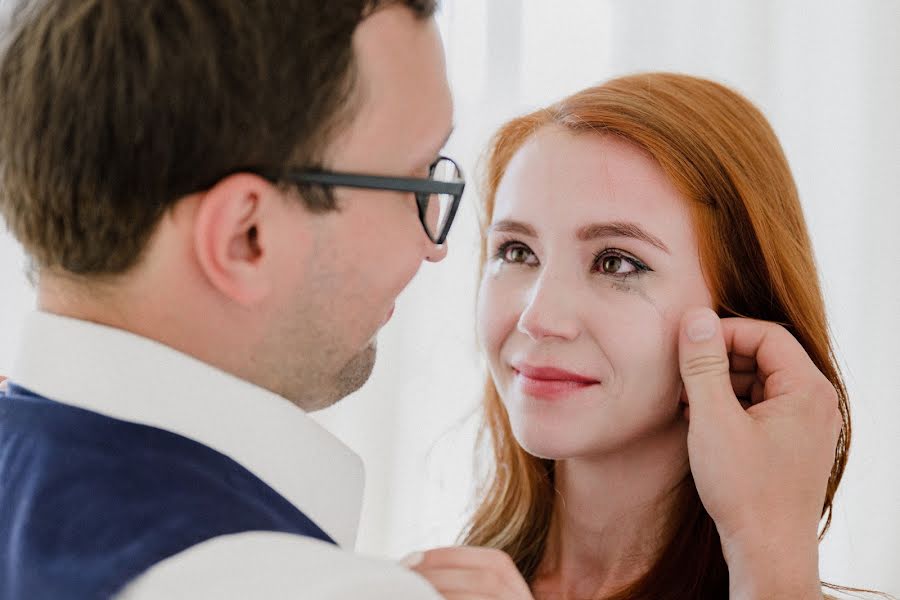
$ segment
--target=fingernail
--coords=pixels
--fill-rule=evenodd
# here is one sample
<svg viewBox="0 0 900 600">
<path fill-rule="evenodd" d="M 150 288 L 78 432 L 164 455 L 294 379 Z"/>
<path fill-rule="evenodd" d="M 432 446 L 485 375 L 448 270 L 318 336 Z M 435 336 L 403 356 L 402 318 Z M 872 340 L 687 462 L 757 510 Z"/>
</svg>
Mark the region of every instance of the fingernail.
<svg viewBox="0 0 900 600">
<path fill-rule="evenodd" d="M 424 552 L 415 552 L 408 555 L 400 560 L 400 564 L 408 568 L 412 568 L 417 566 L 423 561 L 424 557 Z"/>
<path fill-rule="evenodd" d="M 699 342 L 708 340 L 715 334 L 717 325 L 715 316 L 711 314 L 703 314 L 693 319 L 687 326 L 686 333 L 689 339 L 694 342 Z"/>
</svg>

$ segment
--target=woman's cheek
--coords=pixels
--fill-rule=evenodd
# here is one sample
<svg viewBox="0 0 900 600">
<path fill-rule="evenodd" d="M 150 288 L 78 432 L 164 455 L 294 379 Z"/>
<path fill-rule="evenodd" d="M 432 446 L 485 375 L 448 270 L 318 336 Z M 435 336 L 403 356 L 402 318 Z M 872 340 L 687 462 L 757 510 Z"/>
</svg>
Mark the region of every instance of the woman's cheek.
<svg viewBox="0 0 900 600">
<path fill-rule="evenodd" d="M 610 288 L 596 295 L 596 309 L 590 318 L 594 336 L 602 347 L 618 377 L 630 385 L 641 383 L 646 384 L 658 374 L 668 371 L 667 359 L 671 351 L 671 334 L 667 317 L 657 301 L 648 294 Z"/>
<path fill-rule="evenodd" d="M 512 303 L 495 273 L 486 270 L 479 289 L 477 312 L 477 325 L 479 340 L 482 346 L 492 361 L 499 352 L 503 340 L 506 336 L 505 331 L 509 330 L 509 323 L 512 311 Z"/>
<path fill-rule="evenodd" d="M 683 312 L 683 304 L 666 304 L 661 302 L 656 305 L 658 309 L 656 331 L 654 335 L 656 342 L 653 348 L 647 348 L 647 363 L 653 363 L 657 381 L 658 391 L 664 404 L 668 406 L 671 401 L 677 404 L 678 397 L 673 395 L 680 391 L 681 379 L 679 366 L 678 347 L 680 316 Z"/>
</svg>

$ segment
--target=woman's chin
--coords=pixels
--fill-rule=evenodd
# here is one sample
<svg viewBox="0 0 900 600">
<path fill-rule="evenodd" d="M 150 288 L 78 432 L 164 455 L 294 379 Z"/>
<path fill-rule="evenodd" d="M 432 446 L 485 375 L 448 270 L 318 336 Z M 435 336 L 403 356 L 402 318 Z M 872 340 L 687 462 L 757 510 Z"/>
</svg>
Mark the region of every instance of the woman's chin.
<svg viewBox="0 0 900 600">
<path fill-rule="evenodd" d="M 557 460 L 567 459 L 585 455 L 591 452 L 593 444 L 586 440 L 580 440 L 570 432 L 557 432 L 551 431 L 544 427 L 529 428 L 531 427 L 518 428 L 514 427 L 514 435 L 519 444 L 528 454 L 542 459 Z"/>
<path fill-rule="evenodd" d="M 563 423 L 540 420 L 530 420 L 523 422 L 512 422 L 513 434 L 519 445 L 529 454 L 542 459 L 556 460 L 608 456 L 625 451 L 633 450 L 636 444 L 655 446 L 661 443 L 667 446 L 673 444 L 682 445 L 686 444 L 687 424 L 679 414 L 677 419 L 671 418 L 663 422 L 652 422 L 636 424 L 632 426 L 606 427 L 604 423 L 591 423 L 584 421 L 568 426 Z"/>
</svg>

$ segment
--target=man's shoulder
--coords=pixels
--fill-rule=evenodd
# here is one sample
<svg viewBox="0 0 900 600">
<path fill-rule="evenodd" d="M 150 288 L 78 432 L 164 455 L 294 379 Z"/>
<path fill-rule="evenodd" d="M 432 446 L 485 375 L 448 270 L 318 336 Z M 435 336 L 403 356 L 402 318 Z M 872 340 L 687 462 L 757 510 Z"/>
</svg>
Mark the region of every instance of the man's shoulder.
<svg viewBox="0 0 900 600">
<path fill-rule="evenodd" d="M 249 532 L 215 538 L 193 547 L 158 564 L 131 583 L 118 598 L 122 600 L 142 600 L 161 597 L 202 599 L 209 598 L 313 598 L 327 600 L 345 600 L 362 598 L 402 600 L 440 600 L 439 596 L 425 580 L 393 562 L 360 556 L 314 539 L 289 534 L 269 532 Z"/>
</svg>

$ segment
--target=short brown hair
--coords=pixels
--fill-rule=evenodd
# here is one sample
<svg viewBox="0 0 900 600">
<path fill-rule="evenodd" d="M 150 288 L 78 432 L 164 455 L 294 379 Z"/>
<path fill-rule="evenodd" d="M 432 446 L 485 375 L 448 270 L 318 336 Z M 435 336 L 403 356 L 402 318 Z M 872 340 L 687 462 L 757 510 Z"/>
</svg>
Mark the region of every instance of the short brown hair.
<svg viewBox="0 0 900 600">
<path fill-rule="evenodd" d="M 162 214 L 182 196 L 203 189 L 228 173 L 253 165 L 315 164 L 337 126 L 348 121 L 354 84 L 353 30 L 366 16 L 388 4 L 405 4 L 423 19 L 434 15 L 435 0 L 255 0 L 34 0 L 20 4 L 6 38 L 0 65 L 0 213 L 38 268 L 55 268 L 81 275 L 117 274 L 134 266 Z M 311 209 L 333 209 L 330 194 L 302 194 Z"/>
</svg>

